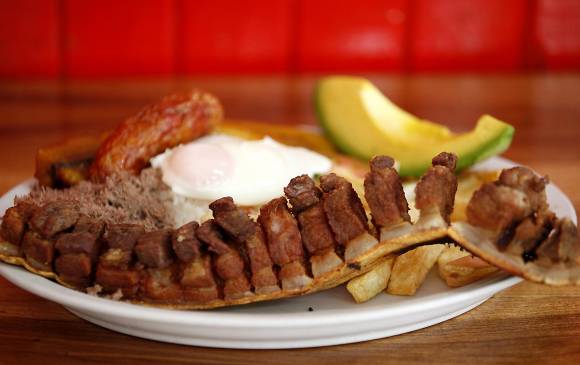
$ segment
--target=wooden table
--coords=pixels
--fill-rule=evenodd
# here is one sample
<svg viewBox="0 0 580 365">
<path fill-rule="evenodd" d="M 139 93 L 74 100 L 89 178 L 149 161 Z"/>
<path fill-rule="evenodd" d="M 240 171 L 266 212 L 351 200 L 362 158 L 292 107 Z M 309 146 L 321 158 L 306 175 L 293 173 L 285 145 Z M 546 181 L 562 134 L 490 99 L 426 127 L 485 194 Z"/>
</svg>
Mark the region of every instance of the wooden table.
<svg viewBox="0 0 580 365">
<path fill-rule="evenodd" d="M 23 291 L 0 278 L 0 364 L 27 364 L 50 363 L 69 364 L 106 362 L 110 364 L 196 363 L 239 364 L 248 362 L 278 364 L 340 363 L 361 364 L 386 363 L 454 363 L 542 363 L 567 364 L 580 363 L 580 288 L 554 288 L 528 283 L 522 283 L 497 295 L 479 307 L 459 317 L 435 326 L 399 336 L 357 344 L 301 350 L 256 351 L 198 348 L 154 342 L 119 334 L 96 326 L 75 317 L 59 306 Z M 222 100 L 228 117 L 252 119 L 271 123 L 315 124 L 310 100 L 315 77 L 214 77 L 182 80 L 95 81 L 75 82 L 0 82 L 0 194 L 32 175 L 35 150 L 40 146 L 59 141 L 67 136 L 103 131 L 150 102 L 169 92 L 195 85 L 214 92 Z M 517 132 L 513 145 L 506 156 L 547 174 L 572 200 L 576 209 L 580 207 L 580 75 L 552 75 L 370 76 L 395 102 L 425 118 L 446 123 L 457 130 L 469 130 L 481 113 L 488 113 L 515 124 Z"/>
</svg>

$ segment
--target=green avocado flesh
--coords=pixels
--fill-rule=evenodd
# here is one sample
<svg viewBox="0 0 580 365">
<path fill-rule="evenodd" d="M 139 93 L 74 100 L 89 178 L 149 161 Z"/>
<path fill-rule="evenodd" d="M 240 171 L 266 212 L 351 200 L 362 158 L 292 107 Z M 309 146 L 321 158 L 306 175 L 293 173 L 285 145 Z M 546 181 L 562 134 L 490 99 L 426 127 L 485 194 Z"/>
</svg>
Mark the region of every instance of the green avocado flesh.
<svg viewBox="0 0 580 365">
<path fill-rule="evenodd" d="M 418 118 L 401 109 L 384 96 L 372 83 L 363 78 L 343 76 L 333 76 L 319 80 L 314 95 L 315 106 L 320 124 L 331 141 L 343 152 L 367 160 L 376 155 L 389 155 L 400 163 L 400 176 L 420 176 L 430 167 L 432 158 L 440 152 L 452 152 L 458 155 L 458 170 L 466 168 L 481 160 L 502 153 L 510 146 L 515 129 L 510 125 L 488 115 L 482 115 L 474 129 L 464 134 L 454 134 L 445 126 Z"/>
</svg>

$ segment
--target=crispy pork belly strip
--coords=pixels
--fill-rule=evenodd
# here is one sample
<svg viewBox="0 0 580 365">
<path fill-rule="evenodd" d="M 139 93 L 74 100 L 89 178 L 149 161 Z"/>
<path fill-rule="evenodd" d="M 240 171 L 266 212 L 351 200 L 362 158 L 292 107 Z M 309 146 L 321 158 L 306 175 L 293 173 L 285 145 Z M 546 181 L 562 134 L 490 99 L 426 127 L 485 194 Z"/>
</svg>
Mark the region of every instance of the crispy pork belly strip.
<svg viewBox="0 0 580 365">
<path fill-rule="evenodd" d="M 371 211 L 373 224 L 377 227 L 388 227 L 397 225 L 406 222 L 410 222 L 409 209 L 400 178 L 397 172 L 394 168 L 394 160 L 386 156 L 376 156 L 369 162 L 370 170 L 365 177 L 364 183 L 365 197 Z"/>
<path fill-rule="evenodd" d="M 467 219 L 470 224 L 498 233 L 502 232 L 508 228 L 515 222 L 520 222 L 532 213 L 531 207 L 525 194 L 518 190 L 510 187 L 499 185 L 495 183 L 486 183 L 474 193 L 467 207 L 466 211 Z"/>
<path fill-rule="evenodd" d="M 296 221 L 290 213 L 286 202 L 286 198 L 281 197 L 272 200 L 261 207 L 258 221 L 264 230 L 267 240 L 270 256 L 274 263 L 281 266 L 288 263 L 305 258 L 299 230 Z"/>
<path fill-rule="evenodd" d="M 457 156 L 453 154 L 443 152 L 433 158 L 432 162 L 433 166 L 422 176 L 417 184 L 415 191 L 416 195 L 415 205 L 420 210 L 422 215 L 431 212 L 440 214 L 448 225 L 449 219 L 453 208 L 455 196 L 457 189 L 457 179 L 454 173 L 457 161 Z"/>
<path fill-rule="evenodd" d="M 174 261 L 174 255 L 171 246 L 171 230 L 156 230 L 158 231 L 149 232 L 140 236 L 134 248 L 134 251 L 137 256 L 139 262 L 149 268 L 154 268 L 163 269 L 169 267 Z"/>
<path fill-rule="evenodd" d="M 546 184 L 549 182 L 549 178 L 536 175 L 533 171 L 525 167 L 518 166 L 508 169 L 504 169 L 499 176 L 498 183 L 502 185 L 516 189 L 524 193 L 527 197 L 533 211 L 543 211 L 548 209 L 547 199 L 545 191 Z"/>
<path fill-rule="evenodd" d="M 322 192 L 316 186 L 315 182 L 307 175 L 302 175 L 292 178 L 288 185 L 284 188 L 284 192 L 292 207 L 292 212 L 296 215 L 319 202 L 322 195 Z"/>
<path fill-rule="evenodd" d="M 324 193 L 322 198 L 323 208 L 335 238 L 338 243 L 345 246 L 344 254 L 344 258 L 347 263 L 351 263 L 355 261 L 366 252 L 371 251 L 378 242 L 368 231 L 369 228 L 366 215 L 361 201 L 351 184 L 345 179 L 334 174 L 321 176 L 321 187 Z"/>
<path fill-rule="evenodd" d="M 311 270 L 314 277 L 319 277 L 340 267 L 343 263 L 342 259 L 336 254 L 334 248 L 337 243 L 334 238 L 332 231 L 328 223 L 321 201 L 322 192 L 316 186 L 314 181 L 307 175 L 302 175 L 292 179 L 284 191 L 292 206 L 292 212 L 297 219 L 303 243 L 310 255 Z"/>
<path fill-rule="evenodd" d="M 320 178 L 321 187 L 324 192 L 322 200 L 324 210 L 328 219 L 329 224 L 334 234 L 336 241 L 342 245 L 359 236 L 368 230 L 368 225 L 366 215 L 361 201 L 352 186 L 352 184 L 343 178 L 331 173 Z"/>
<path fill-rule="evenodd" d="M 568 219 L 557 219 L 553 213 L 547 210 L 548 205 L 545 194 L 546 179 L 537 176 L 527 168 L 518 167 L 502 171 L 497 182 L 483 185 L 473 196 L 469 203 L 467 211 L 468 222 L 455 222 L 448 232 L 459 244 L 488 262 L 507 271 L 533 281 L 556 285 L 580 284 L 580 242 L 575 225 Z"/>
<path fill-rule="evenodd" d="M 285 196 L 272 200 L 265 205 L 261 207 L 258 220 L 265 233 L 270 255 L 274 263 L 280 266 L 279 279 L 284 290 L 298 290 L 309 285 L 312 280 L 308 275 L 304 263 L 305 257 L 300 234 L 296 221 L 289 211 Z"/>
<path fill-rule="evenodd" d="M 221 227 L 225 231 L 237 242 L 244 245 L 246 254 L 249 258 L 251 271 L 251 282 L 257 294 L 275 292 L 280 290 L 277 277 L 273 270 L 273 264 L 268 252 L 264 235 L 261 227 L 250 219 L 246 212 L 235 205 L 232 197 L 225 197 L 212 202 L 209 206 L 213 213 L 214 219 Z"/>
<path fill-rule="evenodd" d="M 13 256 L 20 255 L 19 249 L 29 220 L 37 208 L 36 206 L 28 203 L 24 203 L 7 209 L 2 219 L 2 222 L 0 226 L 0 237 L 11 243 L 16 248 L 11 253 Z"/>
<path fill-rule="evenodd" d="M 237 207 L 231 197 L 225 197 L 212 202 L 209 206 L 213 213 L 214 219 L 221 227 L 224 231 L 233 237 L 239 242 L 243 242 L 254 234 L 255 226 L 251 220 L 245 212 Z"/>
<path fill-rule="evenodd" d="M 314 181 L 307 175 L 302 175 L 292 179 L 284 191 L 292 206 L 292 211 L 297 218 L 303 243 L 309 253 L 312 254 L 324 253 L 330 248 L 334 247 L 336 243 L 322 206 L 321 200 L 322 192 L 316 186 Z"/>
<path fill-rule="evenodd" d="M 398 251 L 412 245 L 435 238 L 433 230 L 420 229 L 401 239 L 395 238 L 379 243 L 367 230 L 345 244 L 346 263 L 330 247 L 327 252 L 321 250 L 311 257 L 311 267 L 307 265 L 297 225 L 289 211 L 284 197 L 272 202 L 259 222 L 264 225 L 264 232 L 254 223 L 256 238 L 254 243 L 250 237 L 242 247 L 232 234 L 234 230 L 227 233 L 213 220 L 199 227 L 194 223 L 172 231 L 170 235 L 158 231 L 148 232 L 139 227 L 115 224 L 109 224 L 101 238 L 103 247 L 94 271 L 94 278 L 86 292 L 96 293 L 133 302 L 171 308 L 206 309 L 288 297 L 312 293 L 334 287 L 368 271 Z M 21 265 L 36 273 L 56 280 L 66 286 L 78 286 L 86 278 L 76 274 L 88 272 L 88 261 L 80 256 L 62 259 L 63 264 L 58 264 L 63 275 L 55 275 L 52 264 L 46 271 L 32 265 L 40 263 L 33 258 L 13 257 L 0 253 L 0 258 L 5 261 Z M 269 284 L 276 277 L 270 265 L 276 261 L 269 257 L 266 242 L 261 235 L 275 239 L 284 238 L 273 244 L 285 243 L 277 247 L 279 256 L 285 263 L 279 265 L 282 290 L 276 285 L 259 287 L 257 283 Z M 256 290 L 252 292 L 245 273 L 244 255 L 256 247 L 260 254 L 247 254 L 260 260 L 250 261 L 249 267 L 257 274 L 251 278 Z M 361 225 L 367 226 L 366 215 L 355 192 L 348 205 L 356 219 L 362 219 Z M 81 217 L 68 231 L 99 232 L 98 228 Z M 77 255 L 73 252 L 63 255 L 49 243 L 45 248 L 42 244 L 34 247 L 40 251 L 39 257 L 52 254 L 58 259 L 67 255 Z M 337 177 L 326 180 L 327 191 L 350 188 Z M 334 270 L 316 272 L 317 265 L 321 267 L 336 266 Z M 69 269 L 78 276 L 68 277 Z M 184 247 L 173 244 L 187 242 Z M 286 235 L 280 229 L 286 230 L 291 234 Z M 26 223 L 27 233 L 32 232 Z M 218 274 L 217 283 L 213 271 Z M 311 270 L 315 277 L 310 276 Z"/>
<path fill-rule="evenodd" d="M 201 255 L 201 243 L 197 238 L 195 233 L 199 226 L 198 222 L 190 222 L 180 227 L 173 232 L 171 237 L 173 250 L 179 260 L 186 263 L 198 259 Z"/>
<path fill-rule="evenodd" d="M 250 237 L 245 240 L 245 247 L 249 258 L 252 275 L 251 280 L 257 294 L 267 293 L 279 291 L 278 279 L 273 268 L 273 264 L 268 252 L 265 236 L 263 230 L 258 224 L 254 222 L 255 227 L 254 232 Z"/>
<path fill-rule="evenodd" d="M 216 253 L 214 260 L 215 268 L 218 275 L 224 282 L 224 295 L 225 299 L 236 299 L 242 297 L 253 295 L 250 283 L 246 276 L 244 260 L 237 249 L 225 242 L 225 238 L 222 233 L 218 224 L 212 218 L 202 224 L 196 231 L 197 238 L 209 246 L 209 250 Z"/>
</svg>

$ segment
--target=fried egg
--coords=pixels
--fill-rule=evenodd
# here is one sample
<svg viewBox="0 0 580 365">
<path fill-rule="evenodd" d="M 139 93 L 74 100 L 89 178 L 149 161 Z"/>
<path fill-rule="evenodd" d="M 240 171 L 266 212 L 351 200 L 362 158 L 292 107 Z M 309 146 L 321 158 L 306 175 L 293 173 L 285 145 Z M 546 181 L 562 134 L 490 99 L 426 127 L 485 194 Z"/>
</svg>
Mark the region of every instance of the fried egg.
<svg viewBox="0 0 580 365">
<path fill-rule="evenodd" d="M 258 206 L 284 194 L 283 189 L 293 177 L 304 174 L 311 175 L 328 173 L 332 167 L 331 160 L 320 154 L 305 148 L 284 145 L 268 137 L 258 140 L 244 140 L 236 137 L 220 134 L 215 134 L 200 138 L 192 142 L 167 150 L 151 160 L 151 165 L 161 170 L 164 183 L 168 185 L 176 195 L 197 200 L 210 202 L 225 196 L 231 196 L 237 204 L 244 206 Z"/>
</svg>

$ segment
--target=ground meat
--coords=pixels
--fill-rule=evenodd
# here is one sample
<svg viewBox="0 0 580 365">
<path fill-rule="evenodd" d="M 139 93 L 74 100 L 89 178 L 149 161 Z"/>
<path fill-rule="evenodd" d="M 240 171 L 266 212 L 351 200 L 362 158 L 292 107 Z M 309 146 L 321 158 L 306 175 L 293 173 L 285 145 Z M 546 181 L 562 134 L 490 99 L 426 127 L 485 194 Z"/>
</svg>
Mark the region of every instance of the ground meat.
<svg viewBox="0 0 580 365">
<path fill-rule="evenodd" d="M 151 268 L 165 268 L 171 265 L 173 261 L 173 253 L 171 249 L 171 231 L 167 230 L 159 230 L 146 233 L 139 238 L 135 247 L 135 252 L 140 262 Z"/>
<path fill-rule="evenodd" d="M 189 262 L 200 257 L 200 250 L 201 244 L 197 238 L 195 233 L 199 225 L 197 222 L 190 222 L 175 230 L 172 235 L 172 246 L 175 253 L 179 260 L 183 262 Z"/>
<path fill-rule="evenodd" d="M 233 249 L 226 243 L 218 225 L 212 218 L 203 223 L 196 231 L 196 235 L 198 239 L 204 242 L 209 246 L 208 249 L 216 254 L 221 255 L 227 253 Z"/>
<path fill-rule="evenodd" d="M 323 197 L 323 208 L 335 237 L 336 241 L 343 245 L 368 230 L 368 225 L 366 215 L 361 201 L 350 183 L 345 179 L 334 174 L 321 176 L 321 186 L 324 192 Z"/>
<path fill-rule="evenodd" d="M 230 197 L 225 197 L 212 202 L 209 206 L 213 213 L 215 221 L 220 225 L 222 229 L 239 242 L 243 242 L 254 233 L 255 226 L 246 213 L 235 205 L 233 199 Z"/>
<path fill-rule="evenodd" d="M 307 175 L 302 175 L 292 179 L 289 184 L 284 190 L 286 195 L 292 206 L 292 211 L 297 218 L 300 231 L 304 245 L 309 253 L 313 254 L 319 251 L 323 251 L 330 247 L 334 247 L 335 241 L 322 206 L 321 198 L 322 192 L 316 186 L 313 180 Z"/>
<path fill-rule="evenodd" d="M 466 212 L 467 218 L 469 223 L 475 226 L 490 230 L 498 234 L 517 223 L 521 221 L 532 213 L 532 210 L 528 199 L 526 195 L 520 191 L 512 188 L 494 183 L 486 183 L 474 193 L 467 207 Z"/>
<path fill-rule="evenodd" d="M 378 227 L 386 227 L 398 224 L 405 221 L 410 223 L 409 209 L 400 178 L 397 172 L 394 168 L 394 160 L 386 156 L 376 156 L 370 162 L 370 170 L 367 174 L 364 181 L 365 197 L 371 210 L 373 223 Z"/>
<path fill-rule="evenodd" d="M 99 184 L 84 181 L 70 188 L 60 190 L 37 186 L 31 193 L 15 200 L 17 204 L 24 202 L 38 206 L 57 201 L 69 201 L 78 205 L 80 213 L 108 224 L 130 223 L 139 224 L 149 231 L 162 228 L 173 228 L 175 221 L 173 203 L 173 194 L 168 186 L 162 182 L 160 171 L 150 168 L 143 170 L 139 176 L 133 176 L 129 174 L 122 174 L 108 178 L 105 183 Z"/>
<path fill-rule="evenodd" d="M 433 166 L 422 176 L 415 189 L 416 197 L 415 205 L 419 210 L 424 211 L 432 209 L 437 209 L 443 218 L 449 223 L 450 216 L 453 210 L 455 195 L 457 188 L 457 179 L 453 171 L 455 167 L 457 158 L 455 155 L 443 152 L 433 159 Z"/>
<path fill-rule="evenodd" d="M 311 206 L 318 203 L 322 194 L 320 190 L 316 186 L 314 181 L 307 175 L 302 175 L 292 179 L 284 190 L 285 194 L 289 201 L 292 207 L 292 212 L 296 215 Z"/>
<path fill-rule="evenodd" d="M 106 230 L 103 236 L 103 238 L 109 248 L 117 248 L 128 251 L 132 250 L 140 236 L 142 236 L 145 232 L 143 226 L 135 224 L 112 224 L 107 226 Z"/>
<path fill-rule="evenodd" d="M 258 220 L 266 235 L 271 258 L 274 263 L 281 265 L 303 258 L 304 254 L 299 230 L 296 222 L 290 213 L 285 198 L 281 197 L 272 200 L 260 208 Z"/>
<path fill-rule="evenodd" d="M 34 230 L 46 238 L 50 238 L 58 233 L 73 227 L 80 217 L 78 206 L 72 202 L 68 201 L 54 201 L 46 204 L 35 210 L 31 218 L 30 224 Z"/>
</svg>

